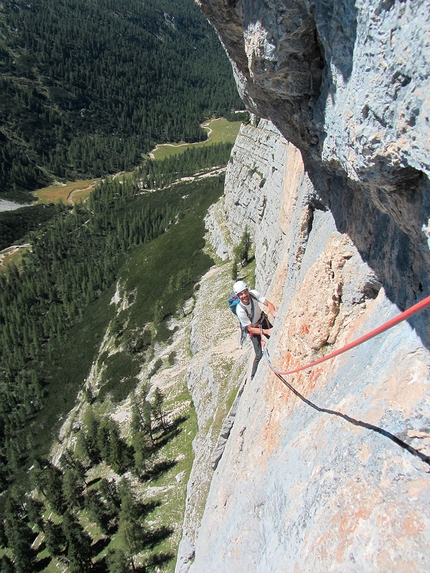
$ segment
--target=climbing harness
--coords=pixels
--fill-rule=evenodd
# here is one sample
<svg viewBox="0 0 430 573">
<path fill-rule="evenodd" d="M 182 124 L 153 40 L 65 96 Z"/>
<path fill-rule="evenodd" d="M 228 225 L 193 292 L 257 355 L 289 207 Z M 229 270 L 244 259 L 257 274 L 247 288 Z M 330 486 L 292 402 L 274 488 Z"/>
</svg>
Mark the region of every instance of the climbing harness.
<svg viewBox="0 0 430 573">
<path fill-rule="evenodd" d="M 270 369 L 277 375 L 287 376 L 308 369 L 348 351 L 360 345 L 383 332 L 414 315 L 430 305 L 430 296 L 429 296 L 392 319 L 356 340 L 329 354 L 310 363 L 292 370 L 286 371 L 280 371 L 273 367 L 270 360 L 266 346 L 266 342 L 261 337 L 261 342 L 262 350 Z"/>
</svg>

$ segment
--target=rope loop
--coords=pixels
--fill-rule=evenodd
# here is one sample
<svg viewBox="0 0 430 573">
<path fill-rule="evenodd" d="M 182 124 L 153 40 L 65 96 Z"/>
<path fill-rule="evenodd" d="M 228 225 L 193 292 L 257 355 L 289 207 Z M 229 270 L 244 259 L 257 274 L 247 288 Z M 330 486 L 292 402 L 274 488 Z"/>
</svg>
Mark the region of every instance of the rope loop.
<svg viewBox="0 0 430 573">
<path fill-rule="evenodd" d="M 274 368 L 270 360 L 266 346 L 266 342 L 261 339 L 262 350 L 270 369 L 277 375 L 287 376 L 308 369 L 348 351 L 360 345 L 381 333 L 389 329 L 419 312 L 430 305 L 430 295 L 407 310 L 356 340 L 329 354 L 323 357 L 305 365 L 289 371 L 280 371 Z"/>
</svg>

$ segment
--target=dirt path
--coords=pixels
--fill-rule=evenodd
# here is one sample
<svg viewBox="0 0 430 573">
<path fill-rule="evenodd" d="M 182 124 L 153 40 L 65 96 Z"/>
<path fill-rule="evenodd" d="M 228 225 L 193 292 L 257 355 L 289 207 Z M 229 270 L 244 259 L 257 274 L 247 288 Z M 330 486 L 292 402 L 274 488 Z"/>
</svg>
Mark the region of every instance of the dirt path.
<svg viewBox="0 0 430 573">
<path fill-rule="evenodd" d="M 93 183 L 84 188 L 77 188 L 72 190 L 67 197 L 66 201 L 73 206 L 74 204 L 73 198 L 76 193 L 79 193 L 88 191 L 92 189 L 96 186 L 96 182 Z"/>
</svg>

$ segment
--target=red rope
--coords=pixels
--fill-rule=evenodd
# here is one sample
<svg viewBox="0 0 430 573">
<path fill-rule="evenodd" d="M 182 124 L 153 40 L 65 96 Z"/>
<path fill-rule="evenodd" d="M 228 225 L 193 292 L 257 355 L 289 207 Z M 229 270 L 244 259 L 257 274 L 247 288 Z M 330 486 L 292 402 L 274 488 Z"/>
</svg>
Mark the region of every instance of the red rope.
<svg viewBox="0 0 430 573">
<path fill-rule="evenodd" d="M 317 365 L 325 361 L 333 358 L 367 341 L 381 333 L 389 329 L 419 312 L 430 305 L 430 296 L 429 296 L 402 313 L 358 339 L 331 353 L 315 361 L 290 371 L 279 371 L 275 369 L 271 363 L 266 350 L 262 339 L 263 352 L 270 368 L 275 374 L 286 375 L 293 374 Z"/>
</svg>

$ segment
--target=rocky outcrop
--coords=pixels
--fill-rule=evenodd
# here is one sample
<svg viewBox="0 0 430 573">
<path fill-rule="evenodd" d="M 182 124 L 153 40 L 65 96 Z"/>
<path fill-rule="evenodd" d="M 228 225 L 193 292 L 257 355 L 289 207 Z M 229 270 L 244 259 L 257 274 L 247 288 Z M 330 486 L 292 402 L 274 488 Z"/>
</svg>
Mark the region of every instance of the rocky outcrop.
<svg viewBox="0 0 430 573">
<path fill-rule="evenodd" d="M 251 110 L 264 119 L 241 129 L 227 172 L 225 198 L 212 212 L 211 234 L 219 255 L 228 258 L 247 224 L 256 244 L 256 286 L 274 302 L 278 312 L 268 349 L 272 363 L 281 371 L 301 366 L 360 337 L 429 294 L 429 124 L 429 1 L 417 1 L 201 0 L 201 8 L 215 26 L 233 63 L 240 91 Z M 202 520 L 194 519 L 188 563 L 179 558 L 177 570 L 195 573 L 258 573 L 293 571 L 373 572 L 430 570 L 430 483 L 429 316 L 426 310 L 351 351 L 307 370 L 279 380 L 262 361 L 255 379 L 245 385 L 226 447 L 212 478 Z M 242 382 L 233 376 L 225 383 L 231 387 Z"/>
<path fill-rule="evenodd" d="M 429 162 L 430 64 L 428 0 L 387 1 L 315 0 L 199 0 L 200 7 L 215 27 L 232 61 L 240 91 L 249 108 L 260 117 L 269 118 L 281 133 L 301 151 L 307 172 L 323 203 L 332 211 L 338 229 L 350 236 L 363 257 L 379 276 L 391 300 L 401 308 L 408 306 L 429 287 L 427 269 L 429 265 L 428 232 L 430 212 L 429 189 Z"/>
<path fill-rule="evenodd" d="M 187 485 L 186 508 L 183 526 L 182 540 L 179 547 L 176 570 L 180 573 L 188 571 L 194 555 L 196 535 L 200 525 L 213 473 L 211 461 L 224 420 L 246 374 L 247 360 L 247 348 L 241 348 L 239 344 L 239 330 L 237 322 L 230 311 L 226 302 L 231 290 L 230 280 L 231 272 L 230 266 L 222 264 L 213 268 L 202 278 L 190 328 L 190 356 L 187 362 L 187 378 L 198 420 L 198 431 L 193 441 L 194 461 L 189 481 Z"/>
</svg>

